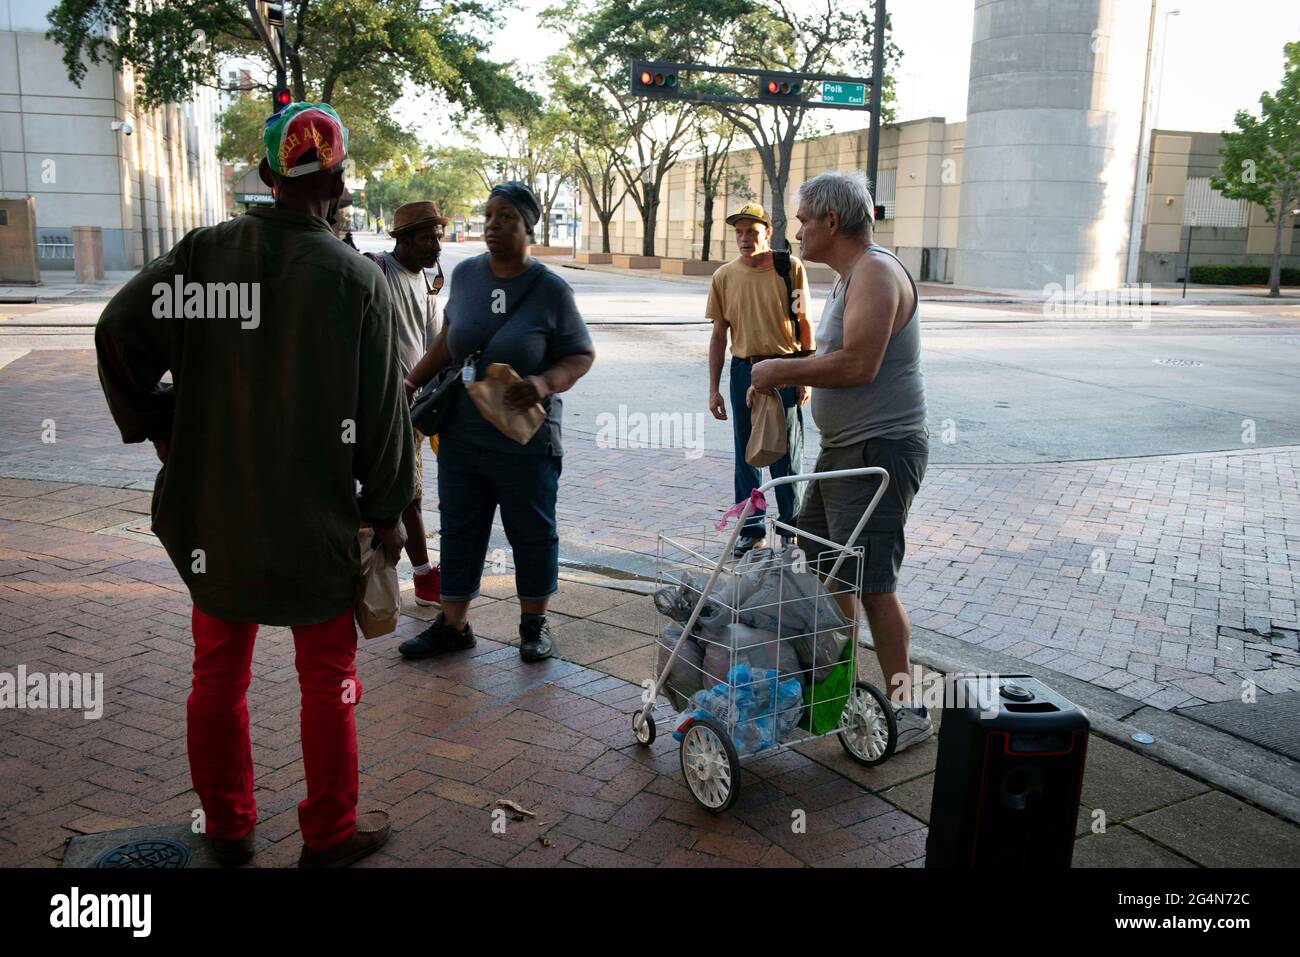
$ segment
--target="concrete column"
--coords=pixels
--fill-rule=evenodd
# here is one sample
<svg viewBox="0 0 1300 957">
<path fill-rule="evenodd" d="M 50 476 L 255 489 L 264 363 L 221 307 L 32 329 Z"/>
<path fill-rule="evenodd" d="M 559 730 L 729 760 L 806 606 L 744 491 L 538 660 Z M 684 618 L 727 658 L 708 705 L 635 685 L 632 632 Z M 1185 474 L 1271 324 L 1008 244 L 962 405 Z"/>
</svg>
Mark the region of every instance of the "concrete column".
<svg viewBox="0 0 1300 957">
<path fill-rule="evenodd" d="M 1113 288 L 1123 283 L 1137 155 L 1150 4 L 1141 0 L 976 0 L 962 183 L 955 284 L 980 288 L 1037 289 L 1072 278 L 1076 287 Z"/>
<path fill-rule="evenodd" d="M 75 226 L 71 229 L 73 245 L 75 278 L 78 283 L 91 283 L 104 278 L 103 245 L 102 227 L 94 226 Z"/>
</svg>

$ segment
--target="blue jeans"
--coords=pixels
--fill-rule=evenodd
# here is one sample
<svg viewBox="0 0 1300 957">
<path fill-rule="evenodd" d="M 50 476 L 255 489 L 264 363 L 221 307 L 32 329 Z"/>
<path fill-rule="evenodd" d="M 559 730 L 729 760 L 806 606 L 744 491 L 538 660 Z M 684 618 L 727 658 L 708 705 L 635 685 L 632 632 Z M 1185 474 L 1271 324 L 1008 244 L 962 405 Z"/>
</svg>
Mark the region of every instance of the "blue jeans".
<svg viewBox="0 0 1300 957">
<path fill-rule="evenodd" d="M 558 485 L 562 464 L 560 456 L 505 453 L 475 446 L 451 436 L 442 436 L 439 447 L 437 476 L 440 520 L 440 556 L 442 599 L 450 601 L 466 601 L 478 596 L 495 513 L 499 505 L 502 523 L 513 554 L 517 593 L 521 599 L 542 599 L 556 592 L 558 585 L 558 535 L 555 515 Z"/>
<path fill-rule="evenodd" d="M 750 411 L 744 399 L 751 384 L 751 360 L 733 356 L 730 365 L 730 391 L 735 452 L 735 502 L 745 501 L 762 483 L 761 470 L 745 461 L 745 452 L 752 430 Z M 795 399 L 795 387 L 786 387 L 778 390 L 786 412 L 787 430 L 787 454 L 769 466 L 773 478 L 799 473 L 801 469 L 804 433 L 802 411 Z M 796 527 L 796 519 L 802 503 L 804 483 L 780 485 L 774 490 L 779 520 Z M 754 537 L 763 536 L 763 516 L 759 512 L 745 523 L 743 535 Z"/>
</svg>

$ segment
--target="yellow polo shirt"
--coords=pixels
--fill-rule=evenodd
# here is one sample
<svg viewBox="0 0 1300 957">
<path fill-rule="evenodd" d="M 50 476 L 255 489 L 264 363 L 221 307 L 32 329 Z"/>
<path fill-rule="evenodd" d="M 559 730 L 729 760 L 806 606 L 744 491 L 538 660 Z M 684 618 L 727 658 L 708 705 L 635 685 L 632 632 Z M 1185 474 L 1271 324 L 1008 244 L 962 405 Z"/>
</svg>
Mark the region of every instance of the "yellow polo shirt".
<svg viewBox="0 0 1300 957">
<path fill-rule="evenodd" d="M 798 258 L 791 257 L 791 280 L 796 293 L 803 292 L 795 298 L 799 314 L 800 342 L 796 344 L 789 317 L 785 283 L 774 267 L 771 256 L 766 255 L 764 264 L 758 267 L 748 266 L 738 257 L 722 266 L 713 274 L 706 310 L 706 319 L 725 322 L 730 328 L 732 355 L 744 358 L 781 355 L 812 348 L 810 328 L 806 316 L 810 293 L 806 271 Z"/>
</svg>

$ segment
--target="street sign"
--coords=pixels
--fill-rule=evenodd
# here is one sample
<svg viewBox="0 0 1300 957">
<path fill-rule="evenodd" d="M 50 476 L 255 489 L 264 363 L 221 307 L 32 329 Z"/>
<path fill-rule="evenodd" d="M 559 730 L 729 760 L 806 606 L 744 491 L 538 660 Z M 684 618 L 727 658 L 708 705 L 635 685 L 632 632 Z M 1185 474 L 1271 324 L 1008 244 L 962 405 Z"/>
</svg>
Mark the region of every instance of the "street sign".
<svg viewBox="0 0 1300 957">
<path fill-rule="evenodd" d="M 820 86 L 820 102 L 831 104 L 857 106 L 864 106 L 866 102 L 866 84 L 834 81 L 821 81 Z"/>
</svg>

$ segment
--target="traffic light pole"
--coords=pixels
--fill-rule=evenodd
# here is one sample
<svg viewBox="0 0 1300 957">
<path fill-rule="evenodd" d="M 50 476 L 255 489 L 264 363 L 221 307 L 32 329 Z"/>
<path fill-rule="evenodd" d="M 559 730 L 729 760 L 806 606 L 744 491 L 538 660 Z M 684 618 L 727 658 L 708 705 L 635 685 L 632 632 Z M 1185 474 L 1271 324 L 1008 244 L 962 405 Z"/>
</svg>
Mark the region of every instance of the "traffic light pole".
<svg viewBox="0 0 1300 957">
<path fill-rule="evenodd" d="M 882 95 L 884 60 L 884 38 L 886 19 L 885 0 L 875 0 L 875 14 L 873 34 L 873 52 L 869 138 L 868 179 L 873 197 L 876 196 L 880 137 L 880 116 Z"/>
<path fill-rule="evenodd" d="M 630 90 L 634 95 L 654 99 L 673 99 L 701 103 L 754 104 L 799 107 L 813 109 L 833 109 L 864 110 L 871 108 L 864 92 L 874 81 L 865 78 L 819 73 L 798 73 L 770 70 L 663 61 L 647 61 L 633 60 L 630 64 Z M 736 75 L 753 78 L 761 88 L 766 82 L 783 85 L 782 91 L 750 96 L 708 93 L 682 88 L 677 81 L 680 73 L 703 73 Z M 805 84 L 819 82 L 845 87 L 860 87 L 861 102 L 841 102 L 805 99 Z M 646 82 L 645 77 L 671 77 L 671 83 Z"/>
<path fill-rule="evenodd" d="M 276 80 L 272 98 L 273 111 L 277 111 L 293 99 L 291 93 L 281 103 L 281 92 L 288 90 L 287 75 L 287 44 L 284 19 L 284 7 L 282 2 L 271 3 L 266 0 L 245 0 L 253 29 L 261 39 L 268 54 L 275 67 Z"/>
</svg>

